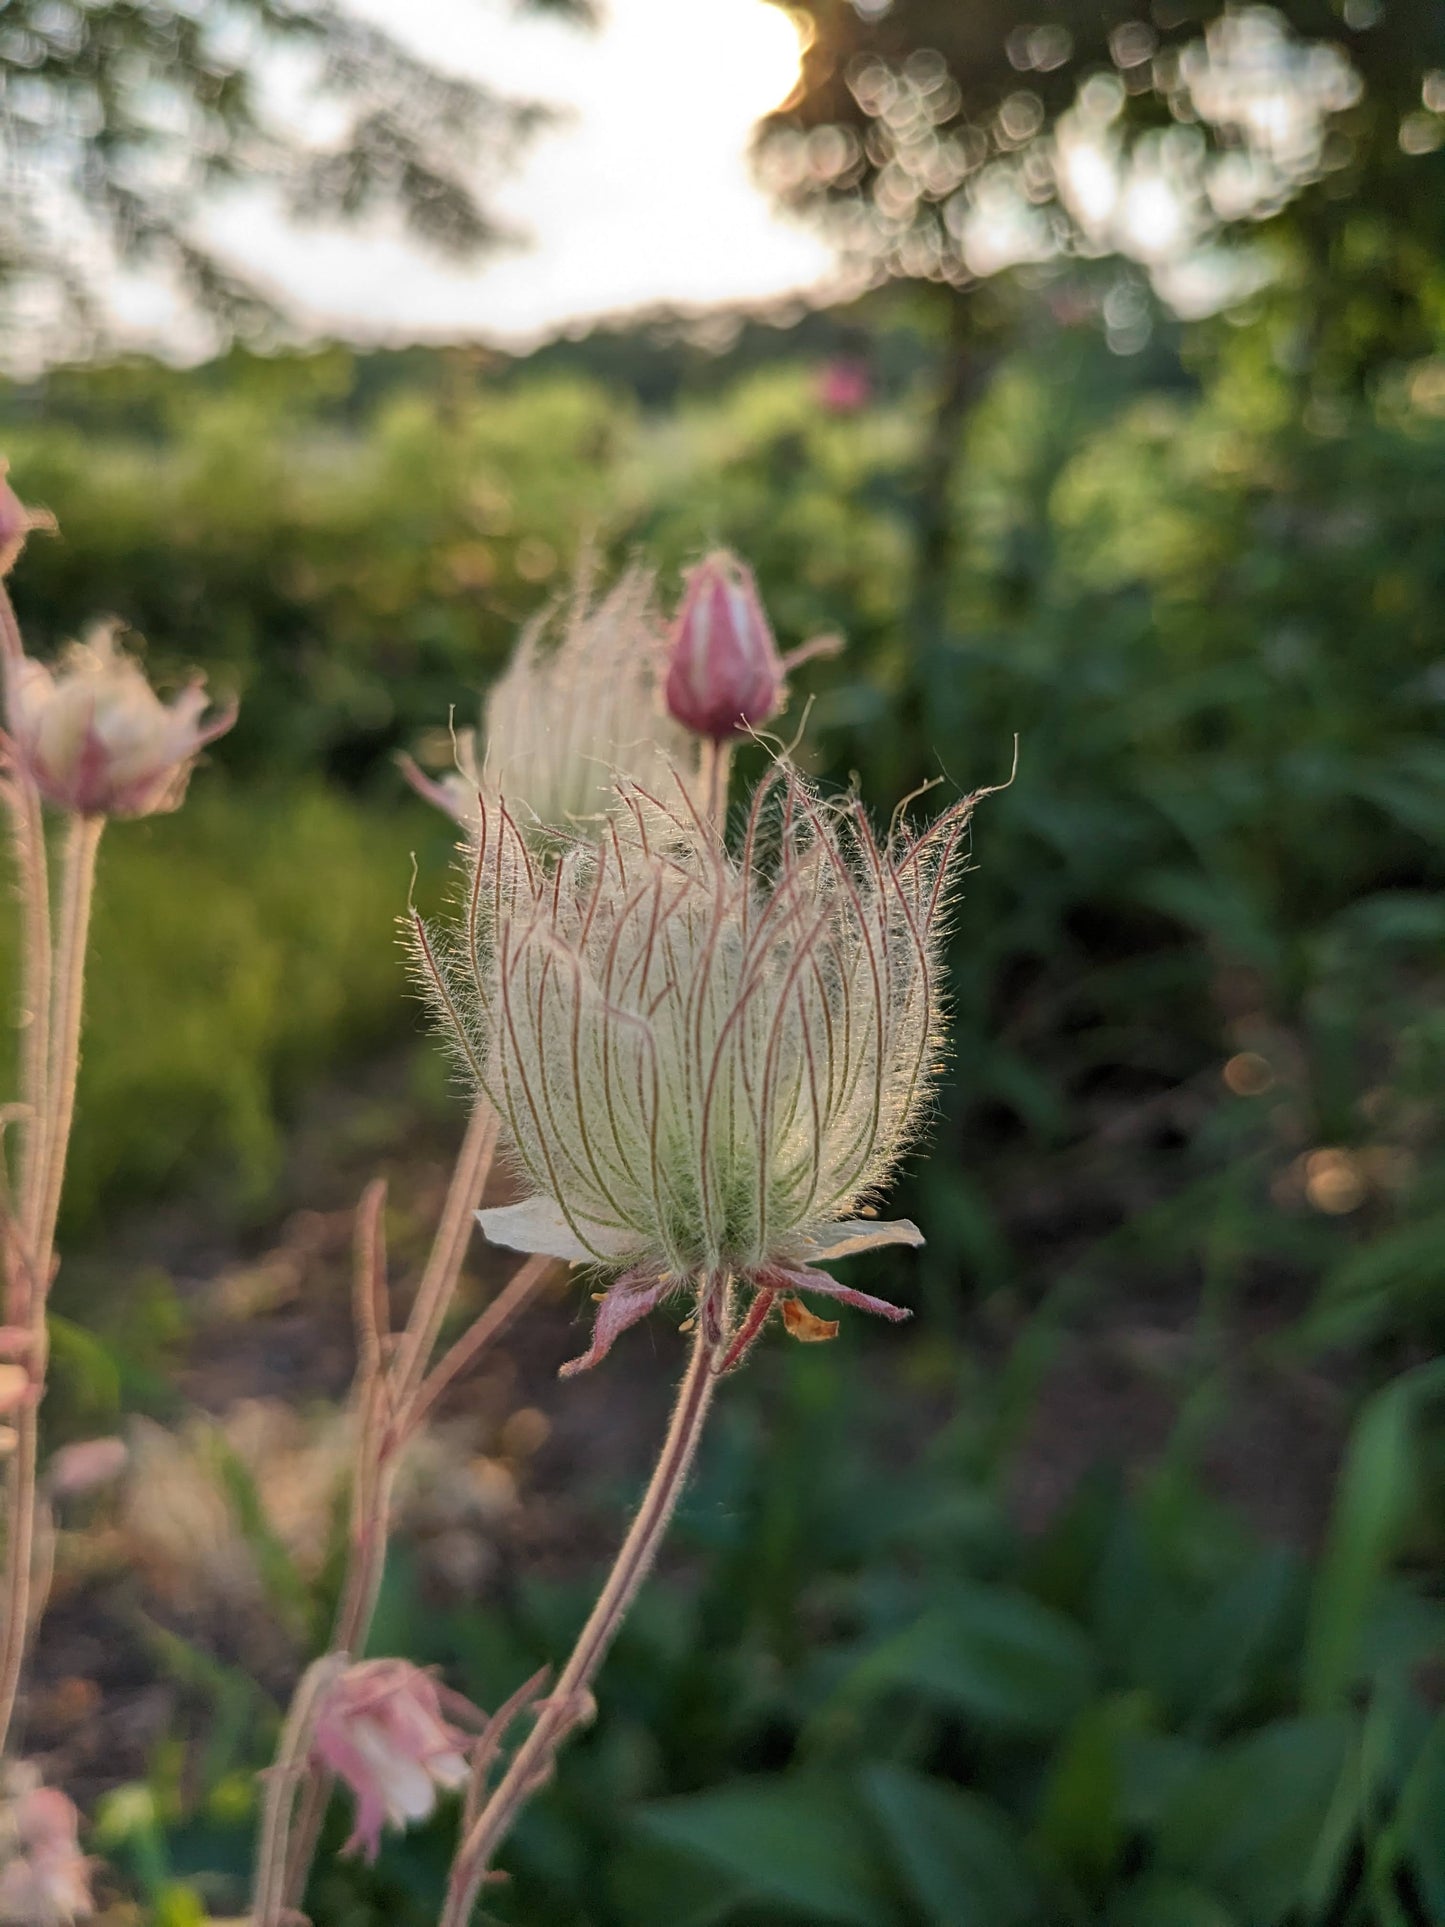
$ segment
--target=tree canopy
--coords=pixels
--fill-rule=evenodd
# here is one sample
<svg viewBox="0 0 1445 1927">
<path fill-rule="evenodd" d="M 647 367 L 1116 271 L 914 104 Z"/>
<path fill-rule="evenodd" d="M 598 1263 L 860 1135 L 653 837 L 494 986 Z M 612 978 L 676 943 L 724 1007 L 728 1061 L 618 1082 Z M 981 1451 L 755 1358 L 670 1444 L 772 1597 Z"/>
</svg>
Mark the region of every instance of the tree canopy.
<svg viewBox="0 0 1445 1927">
<path fill-rule="evenodd" d="M 261 290 L 197 239 L 193 218 L 204 195 L 237 180 L 267 180 L 297 216 L 340 221 L 389 206 L 425 242 L 452 253 L 467 254 L 502 238 L 479 185 L 547 111 L 539 103 L 509 99 L 420 59 L 394 34 L 327 0 L 111 0 L 5 0 L 0 9 L 0 287 L 13 300 L 21 287 L 63 293 L 73 308 L 87 307 L 109 250 L 117 259 L 174 269 L 211 311 L 234 323 L 268 308 Z M 591 17 L 593 0 L 518 0 L 583 21 Z M 281 112 L 276 97 L 287 81 L 296 111 Z"/>
<path fill-rule="evenodd" d="M 1153 266 L 1249 222 L 1272 234 L 1343 336 L 1345 358 L 1422 349 L 1445 311 L 1439 264 L 1445 232 L 1445 10 L 1432 0 L 1286 0 L 1278 7 L 1221 8 L 1215 0 L 1156 0 L 1151 9 L 1108 0 L 803 0 L 792 8 L 809 32 L 798 89 L 758 130 L 764 176 L 784 203 L 817 215 L 843 247 L 881 273 L 967 285 L 1016 260 L 1087 254 L 1129 253 Z"/>
</svg>

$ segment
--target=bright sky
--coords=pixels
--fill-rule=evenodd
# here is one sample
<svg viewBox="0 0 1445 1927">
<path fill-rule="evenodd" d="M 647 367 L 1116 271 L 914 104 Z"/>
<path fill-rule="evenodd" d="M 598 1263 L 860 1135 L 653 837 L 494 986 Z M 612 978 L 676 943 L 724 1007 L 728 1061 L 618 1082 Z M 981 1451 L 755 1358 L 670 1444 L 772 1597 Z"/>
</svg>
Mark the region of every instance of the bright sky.
<svg viewBox="0 0 1445 1927">
<path fill-rule="evenodd" d="M 389 228 L 347 232 L 290 229 L 252 197 L 211 212 L 205 226 L 214 243 L 284 292 L 310 326 L 372 336 L 481 334 L 521 339 L 578 317 L 660 301 L 695 304 L 764 298 L 821 280 L 833 265 L 830 252 L 814 234 L 777 216 L 749 173 L 745 150 L 754 119 L 785 97 L 797 75 L 799 45 L 788 16 L 763 0 L 605 0 L 606 23 L 591 34 L 549 18 L 520 18 L 501 0 L 348 0 L 441 66 L 476 76 L 503 92 L 545 100 L 569 112 L 566 122 L 538 134 L 513 179 L 500 183 L 490 202 L 507 221 L 532 233 L 533 245 L 464 268 L 446 264 Z"/>
</svg>

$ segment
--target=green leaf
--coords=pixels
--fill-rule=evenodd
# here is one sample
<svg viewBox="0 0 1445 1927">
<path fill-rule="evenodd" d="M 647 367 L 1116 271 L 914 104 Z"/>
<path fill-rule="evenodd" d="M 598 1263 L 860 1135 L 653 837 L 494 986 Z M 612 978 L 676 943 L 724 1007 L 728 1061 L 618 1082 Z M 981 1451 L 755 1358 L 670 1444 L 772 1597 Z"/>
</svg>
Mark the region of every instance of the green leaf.
<svg viewBox="0 0 1445 1927">
<path fill-rule="evenodd" d="M 855 1799 L 839 1781 L 798 1776 L 756 1776 L 712 1792 L 655 1802 L 641 1810 L 638 1823 L 651 1837 L 688 1852 L 718 1870 L 756 1899 L 794 1909 L 817 1921 L 847 1923 L 849 1927 L 897 1927 L 897 1902 Z"/>
<path fill-rule="evenodd" d="M 1180 1639 L 1172 1671 L 1177 1710 L 1198 1726 L 1224 1719 L 1248 1698 L 1269 1658 L 1278 1650 L 1287 1624 L 1293 1624 L 1300 1591 L 1300 1560 L 1280 1547 L 1250 1559 L 1239 1573 L 1212 1594 L 1190 1624 L 1187 1636 Z"/>
<path fill-rule="evenodd" d="M 1414 1506 L 1416 1490 L 1416 1425 L 1420 1409 L 1445 1391 L 1445 1360 L 1437 1360 L 1390 1383 L 1365 1403 L 1351 1433 L 1324 1552 L 1312 1594 L 1304 1660 L 1303 1703 L 1319 1712 L 1342 1705 L 1360 1667 L 1364 1635 L 1389 1566 L 1398 1553 Z"/>
<path fill-rule="evenodd" d="M 165 1887 L 156 1897 L 153 1917 L 154 1927 L 203 1927 L 209 1918 L 209 1912 L 199 1894 L 190 1886 L 176 1884 Z"/>
<path fill-rule="evenodd" d="M 1300 1338 L 1307 1347 L 1333 1348 L 1358 1344 L 1378 1330 L 1399 1324 L 1403 1308 L 1438 1290 L 1445 1273 L 1445 1212 L 1435 1212 L 1367 1242 L 1341 1260 L 1326 1276 L 1318 1303 L 1305 1319 Z"/>
<path fill-rule="evenodd" d="M 865 1799 L 878 1820 L 903 1880 L 929 1921 L 943 1927 L 1028 1927 L 1042 1918 L 1042 1896 L 1026 1843 L 1000 1808 L 961 1789 L 899 1766 L 880 1764 L 866 1770 L 862 1781 Z"/>
<path fill-rule="evenodd" d="M 606 1870 L 608 1888 L 616 1915 L 631 1927 L 719 1927 L 746 1892 L 745 1882 L 703 1873 L 693 1855 L 656 1842 L 634 1839 L 609 1859 Z"/>
<path fill-rule="evenodd" d="M 1400 1800 L 1400 1819 L 1403 1848 L 1415 1872 L 1429 1917 L 1445 1921 L 1445 1713 L 1436 1719 L 1407 1780 Z"/>
<path fill-rule="evenodd" d="M 1197 1886 L 1167 1877 L 1149 1876 L 1119 1895 L 1107 1914 L 1107 1927 L 1238 1927 L 1238 1918 L 1213 1897 Z"/>
<path fill-rule="evenodd" d="M 1147 1696 L 1137 1693 L 1093 1702 L 1080 1713 L 1055 1754 L 1042 1795 L 1036 1829 L 1037 1841 L 1082 1883 L 1097 1888 L 1104 1882 L 1124 1847 L 1124 1828 L 1121 1741 L 1148 1723 Z"/>
<path fill-rule="evenodd" d="M 62 1377 L 69 1399 L 89 1415 L 113 1416 L 120 1410 L 120 1373 L 115 1359 L 102 1341 L 75 1323 L 52 1313 L 47 1320 L 53 1372 Z"/>
<path fill-rule="evenodd" d="M 1274 1927 L 1302 1893 L 1337 1783 L 1353 1743 L 1354 1724 L 1342 1715 L 1281 1721 L 1210 1757 L 1175 1790 L 1161 1817 L 1156 1843 L 1160 1870 L 1192 1878 L 1238 1907 L 1244 1927 Z"/>
<path fill-rule="evenodd" d="M 309 1618 L 311 1603 L 307 1585 L 288 1549 L 271 1524 L 253 1475 L 218 1428 L 211 1428 L 206 1443 L 216 1471 L 233 1508 L 244 1539 L 252 1553 L 274 1609 L 292 1628 L 304 1628 Z"/>
<path fill-rule="evenodd" d="M 894 1688 L 917 1693 L 960 1710 L 977 1720 L 1005 1727 L 1046 1732 L 1065 1726 L 1090 1696 L 1095 1668 L 1091 1645 L 1071 1622 L 1020 1591 L 979 1585 L 959 1589 L 904 1632 L 874 1648 L 839 1687 L 842 1697 L 868 1697 Z"/>
</svg>

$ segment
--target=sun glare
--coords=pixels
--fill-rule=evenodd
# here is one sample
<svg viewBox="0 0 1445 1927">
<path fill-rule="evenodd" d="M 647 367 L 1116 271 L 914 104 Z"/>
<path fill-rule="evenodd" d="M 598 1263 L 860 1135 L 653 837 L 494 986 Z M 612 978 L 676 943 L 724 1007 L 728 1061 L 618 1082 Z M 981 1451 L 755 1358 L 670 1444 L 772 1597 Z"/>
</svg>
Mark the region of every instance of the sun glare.
<svg viewBox="0 0 1445 1927">
<path fill-rule="evenodd" d="M 785 10 L 760 0 L 714 0 L 710 10 L 717 15 L 717 31 L 710 34 L 708 84 L 728 96 L 740 112 L 756 118 L 779 106 L 791 93 L 799 77 L 802 48 L 797 24 Z"/>
</svg>

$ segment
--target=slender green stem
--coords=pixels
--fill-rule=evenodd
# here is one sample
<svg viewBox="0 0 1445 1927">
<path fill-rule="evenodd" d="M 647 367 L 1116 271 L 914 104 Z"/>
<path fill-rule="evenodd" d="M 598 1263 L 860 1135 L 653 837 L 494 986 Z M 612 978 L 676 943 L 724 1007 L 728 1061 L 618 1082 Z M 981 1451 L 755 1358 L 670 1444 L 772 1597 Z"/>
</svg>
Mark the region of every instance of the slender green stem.
<svg viewBox="0 0 1445 1927">
<path fill-rule="evenodd" d="M 454 1862 L 439 1927 L 468 1927 L 491 1860 L 527 1800 L 551 1776 L 556 1754 L 570 1732 L 590 1717 L 590 1687 L 654 1559 L 689 1474 L 716 1382 L 713 1366 L 720 1346 L 707 1335 L 707 1320 L 698 1317 L 690 1362 L 681 1384 L 663 1448 L 640 1507 L 601 1592 L 556 1685 L 539 1708 L 531 1730 L 478 1815 Z"/>
</svg>

